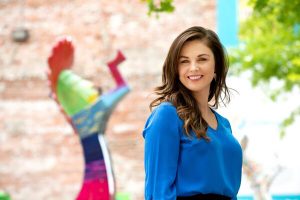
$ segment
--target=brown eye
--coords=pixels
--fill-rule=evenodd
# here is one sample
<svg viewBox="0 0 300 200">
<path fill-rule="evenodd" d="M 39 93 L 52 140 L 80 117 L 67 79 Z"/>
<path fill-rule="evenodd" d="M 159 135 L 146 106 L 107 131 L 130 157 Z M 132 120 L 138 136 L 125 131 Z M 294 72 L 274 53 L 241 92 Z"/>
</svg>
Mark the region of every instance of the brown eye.
<svg viewBox="0 0 300 200">
<path fill-rule="evenodd" d="M 179 62 L 181 63 L 188 63 L 188 60 L 183 60 L 181 61 Z"/>
</svg>

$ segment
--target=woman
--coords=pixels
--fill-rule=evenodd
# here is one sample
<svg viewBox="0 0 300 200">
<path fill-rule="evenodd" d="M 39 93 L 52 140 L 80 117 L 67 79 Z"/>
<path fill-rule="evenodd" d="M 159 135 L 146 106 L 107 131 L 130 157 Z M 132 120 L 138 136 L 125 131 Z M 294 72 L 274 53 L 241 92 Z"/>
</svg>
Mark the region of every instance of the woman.
<svg viewBox="0 0 300 200">
<path fill-rule="evenodd" d="M 229 121 L 211 108 L 217 108 L 220 102 L 227 103 L 230 99 L 225 80 L 228 69 L 228 61 L 224 50 L 217 36 L 213 31 L 200 27 L 191 27 L 183 32 L 176 38 L 171 46 L 163 66 L 162 85 L 155 90 L 158 97 L 150 105 L 150 109 L 155 108 L 146 122 L 143 134 L 145 141 L 145 199 L 150 200 L 201 199 L 210 200 L 235 199 L 239 189 L 241 180 L 242 152 L 240 145 L 232 134 Z"/>
</svg>

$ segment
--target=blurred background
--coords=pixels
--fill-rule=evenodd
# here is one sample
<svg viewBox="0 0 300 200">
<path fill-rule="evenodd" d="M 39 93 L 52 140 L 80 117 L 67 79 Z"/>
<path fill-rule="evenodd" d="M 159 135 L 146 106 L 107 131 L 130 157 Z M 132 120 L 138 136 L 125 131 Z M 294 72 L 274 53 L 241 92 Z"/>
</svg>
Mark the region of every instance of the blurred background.
<svg viewBox="0 0 300 200">
<path fill-rule="evenodd" d="M 127 59 L 119 68 L 130 86 L 132 91 L 117 106 L 109 121 L 106 133 L 106 137 L 111 154 L 118 192 L 126 193 L 133 200 L 143 200 L 144 181 L 143 156 L 143 139 L 141 135 L 145 121 L 150 112 L 148 106 L 154 97 L 153 88 L 160 84 L 162 65 L 169 47 L 174 38 L 186 28 L 196 25 L 204 26 L 217 32 L 230 55 L 231 67 L 229 71 L 228 86 L 236 90 L 232 92 L 232 101 L 227 107 L 221 106 L 218 111 L 230 120 L 234 134 L 244 147 L 244 163 L 242 185 L 239 193 L 240 199 L 267 199 L 272 195 L 274 199 L 300 199 L 300 160 L 297 155 L 300 151 L 299 117 L 300 109 L 300 57 L 300 15 L 300 1 L 254 0 L 249 1 L 243 0 L 163 0 L 159 1 L 121 0 L 71 0 L 0 0 L 0 191 L 10 194 L 11 199 L 21 200 L 26 199 L 74 199 L 81 188 L 84 162 L 79 139 L 60 112 L 54 101 L 50 99 L 46 76 L 47 66 L 47 59 L 55 42 L 63 36 L 71 36 L 75 47 L 75 61 L 72 70 L 107 91 L 115 86 L 106 64 L 115 56 L 118 49 L 122 50 Z"/>
</svg>

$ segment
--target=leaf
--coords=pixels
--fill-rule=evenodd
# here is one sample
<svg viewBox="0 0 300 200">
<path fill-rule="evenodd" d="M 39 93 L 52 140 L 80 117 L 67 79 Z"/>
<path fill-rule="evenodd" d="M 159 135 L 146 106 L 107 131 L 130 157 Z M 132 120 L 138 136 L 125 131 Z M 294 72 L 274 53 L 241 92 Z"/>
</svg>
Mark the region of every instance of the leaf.
<svg viewBox="0 0 300 200">
<path fill-rule="evenodd" d="M 165 12 L 169 13 L 174 11 L 175 9 L 175 7 L 173 5 L 173 0 L 162 0 L 159 2 L 159 6 L 158 4 L 153 1 L 155 0 L 146 0 L 148 5 L 148 15 L 151 15 L 152 13 L 156 13 L 158 17 L 158 13 L 162 13 Z"/>
</svg>

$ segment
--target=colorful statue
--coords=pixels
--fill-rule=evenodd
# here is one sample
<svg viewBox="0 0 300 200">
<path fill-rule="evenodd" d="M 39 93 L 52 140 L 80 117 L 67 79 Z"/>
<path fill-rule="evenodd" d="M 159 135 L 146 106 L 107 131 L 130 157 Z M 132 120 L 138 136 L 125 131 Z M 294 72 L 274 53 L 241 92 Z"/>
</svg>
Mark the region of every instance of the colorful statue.
<svg viewBox="0 0 300 200">
<path fill-rule="evenodd" d="M 110 116 L 117 103 L 129 92 L 129 88 L 125 82 L 117 67 L 119 63 L 125 60 L 123 54 L 119 51 L 116 58 L 107 64 L 117 85 L 116 88 L 102 95 L 100 91 L 89 81 L 83 79 L 71 71 L 71 67 L 74 59 L 74 48 L 70 38 L 65 38 L 57 43 L 52 50 L 52 54 L 48 59 L 49 70 L 48 74 L 48 78 L 51 90 L 51 96 L 57 103 L 60 109 L 72 126 L 74 130 L 80 137 L 84 154 L 85 164 L 84 181 L 81 190 L 76 199 L 79 200 L 109 200 L 115 198 L 115 183 L 109 154 L 104 135 L 107 123 Z"/>
</svg>

